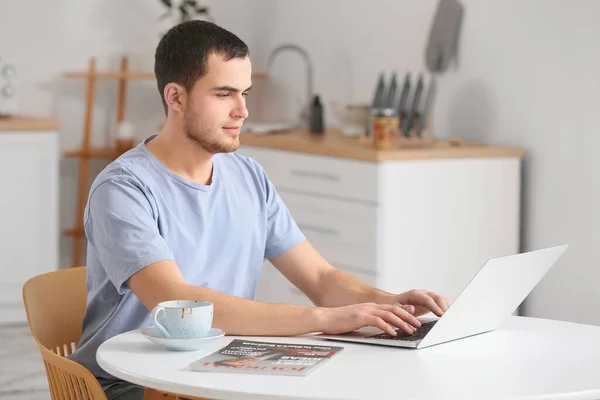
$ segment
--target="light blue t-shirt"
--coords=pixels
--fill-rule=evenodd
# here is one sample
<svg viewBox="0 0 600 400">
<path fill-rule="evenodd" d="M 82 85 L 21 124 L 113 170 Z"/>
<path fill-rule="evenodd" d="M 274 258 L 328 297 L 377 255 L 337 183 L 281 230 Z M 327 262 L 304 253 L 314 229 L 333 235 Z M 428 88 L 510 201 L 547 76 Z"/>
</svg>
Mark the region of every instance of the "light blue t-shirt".
<svg viewBox="0 0 600 400">
<path fill-rule="evenodd" d="M 84 216 L 85 232 L 88 240 L 87 255 L 87 309 L 84 317 L 82 337 L 75 352 L 69 357 L 90 370 L 105 388 L 116 379 L 101 369 L 96 362 L 96 352 L 99 345 L 109 338 L 127 331 L 150 325 L 149 312 L 141 302 L 128 288 L 125 282 L 135 273 L 149 264 L 165 260 L 174 260 L 179 267 L 186 282 L 247 299 L 253 299 L 264 260 L 282 254 L 305 239 L 260 165 L 254 160 L 236 153 L 217 154 L 213 158 L 213 176 L 210 186 L 190 182 L 165 167 L 145 146 L 151 137 L 115 160 L 98 175 L 92 185 Z"/>
</svg>

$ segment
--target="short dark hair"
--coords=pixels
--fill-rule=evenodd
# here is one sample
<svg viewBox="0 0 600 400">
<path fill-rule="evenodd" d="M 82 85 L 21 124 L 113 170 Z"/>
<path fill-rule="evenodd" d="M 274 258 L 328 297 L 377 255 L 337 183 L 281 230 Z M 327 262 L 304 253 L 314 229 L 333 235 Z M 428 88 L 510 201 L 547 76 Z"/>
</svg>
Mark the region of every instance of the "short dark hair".
<svg viewBox="0 0 600 400">
<path fill-rule="evenodd" d="M 168 109 L 164 96 L 164 89 L 168 83 L 173 82 L 181 85 L 190 92 L 196 81 L 207 73 L 207 62 L 209 54 L 222 54 L 228 60 L 235 58 L 244 58 L 249 56 L 249 48 L 241 39 L 231 32 L 213 23 L 206 21 L 192 20 L 178 24 L 167 31 L 160 41 L 156 49 L 154 70 L 162 102 L 166 113 Z"/>
</svg>

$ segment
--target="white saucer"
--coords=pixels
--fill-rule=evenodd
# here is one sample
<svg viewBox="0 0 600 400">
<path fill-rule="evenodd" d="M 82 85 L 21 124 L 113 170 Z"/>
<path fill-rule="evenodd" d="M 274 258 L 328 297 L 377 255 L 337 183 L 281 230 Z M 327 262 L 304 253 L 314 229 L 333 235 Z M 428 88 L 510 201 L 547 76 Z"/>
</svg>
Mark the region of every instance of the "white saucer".
<svg viewBox="0 0 600 400">
<path fill-rule="evenodd" d="M 167 338 L 161 335 L 161 333 L 153 326 L 142 329 L 141 333 L 148 339 L 153 342 L 161 345 L 170 350 L 181 351 L 188 351 L 197 350 L 212 341 L 225 335 L 223 331 L 217 328 L 212 328 L 206 336 L 190 338 Z"/>
</svg>

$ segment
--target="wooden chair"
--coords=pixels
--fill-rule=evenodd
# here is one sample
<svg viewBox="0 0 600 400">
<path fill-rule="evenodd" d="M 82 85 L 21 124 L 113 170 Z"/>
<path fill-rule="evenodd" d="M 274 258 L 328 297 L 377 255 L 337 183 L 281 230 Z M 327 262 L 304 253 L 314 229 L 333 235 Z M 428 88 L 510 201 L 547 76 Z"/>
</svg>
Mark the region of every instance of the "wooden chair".
<svg viewBox="0 0 600 400">
<path fill-rule="evenodd" d="M 23 287 L 23 298 L 29 326 L 32 335 L 37 344 L 43 359 L 52 399 L 57 400 L 106 400 L 107 398 L 100 384 L 91 372 L 78 363 L 65 357 L 72 353 L 81 336 L 82 322 L 86 306 L 86 267 L 75 268 L 56 271 L 36 276 L 27 281 Z"/>
<path fill-rule="evenodd" d="M 22 293 L 30 331 L 40 350 L 45 366 L 52 400 L 106 400 L 107 398 L 101 386 L 93 374 L 80 364 L 65 357 L 73 352 L 81 336 L 82 323 L 86 305 L 87 292 L 86 285 L 86 267 L 76 267 L 47 273 L 29 279 L 24 285 Z M 150 389 L 145 389 L 144 400 L 177 400 L 176 396 L 161 393 Z"/>
</svg>

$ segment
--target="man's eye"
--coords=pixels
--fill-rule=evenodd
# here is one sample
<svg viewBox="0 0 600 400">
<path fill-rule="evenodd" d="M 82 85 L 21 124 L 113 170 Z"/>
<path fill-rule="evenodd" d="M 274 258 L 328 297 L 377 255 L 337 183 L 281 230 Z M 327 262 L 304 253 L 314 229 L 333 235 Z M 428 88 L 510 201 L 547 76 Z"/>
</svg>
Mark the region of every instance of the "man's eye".
<svg viewBox="0 0 600 400">
<path fill-rule="evenodd" d="M 248 92 L 244 92 L 243 94 L 242 92 L 242 96 L 247 97 L 249 93 Z"/>
<path fill-rule="evenodd" d="M 217 97 L 221 98 L 228 97 L 229 95 L 229 93 L 219 93 L 218 92 Z"/>
</svg>

